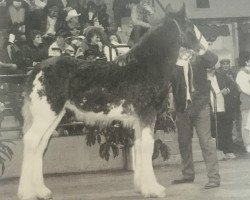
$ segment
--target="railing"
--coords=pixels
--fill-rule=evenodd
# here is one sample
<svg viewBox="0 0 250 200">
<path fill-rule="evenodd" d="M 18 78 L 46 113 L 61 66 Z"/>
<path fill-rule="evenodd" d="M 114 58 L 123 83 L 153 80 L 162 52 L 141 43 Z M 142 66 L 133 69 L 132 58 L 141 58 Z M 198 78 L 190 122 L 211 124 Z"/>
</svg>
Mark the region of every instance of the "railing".
<svg viewBox="0 0 250 200">
<path fill-rule="evenodd" d="M 27 78 L 27 74 L 12 74 L 10 75 L 0 75 L 0 88 L 1 86 L 0 93 L 0 100 L 1 104 L 0 117 L 0 133 L 2 132 L 15 131 L 19 131 L 21 137 L 21 130 L 22 122 L 21 109 L 23 97 L 22 96 L 24 84 Z M 1 126 L 3 121 L 6 116 L 14 116 L 17 121 L 18 119 L 20 126 L 16 127 L 17 126 L 9 127 L 3 127 Z"/>
</svg>

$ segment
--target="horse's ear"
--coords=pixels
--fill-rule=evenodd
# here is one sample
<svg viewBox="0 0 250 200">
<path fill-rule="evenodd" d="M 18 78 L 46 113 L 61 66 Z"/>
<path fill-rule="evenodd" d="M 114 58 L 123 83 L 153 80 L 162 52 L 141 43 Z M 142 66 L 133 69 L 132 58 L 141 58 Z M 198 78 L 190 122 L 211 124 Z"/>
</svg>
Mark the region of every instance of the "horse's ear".
<svg viewBox="0 0 250 200">
<path fill-rule="evenodd" d="M 183 1 L 183 4 L 179 12 L 178 11 L 178 15 L 184 18 L 186 18 L 187 14 L 186 13 L 186 5 Z"/>
<path fill-rule="evenodd" d="M 172 14 L 173 14 L 174 11 L 170 3 L 166 6 L 165 11 L 166 15 L 169 16 Z"/>
</svg>

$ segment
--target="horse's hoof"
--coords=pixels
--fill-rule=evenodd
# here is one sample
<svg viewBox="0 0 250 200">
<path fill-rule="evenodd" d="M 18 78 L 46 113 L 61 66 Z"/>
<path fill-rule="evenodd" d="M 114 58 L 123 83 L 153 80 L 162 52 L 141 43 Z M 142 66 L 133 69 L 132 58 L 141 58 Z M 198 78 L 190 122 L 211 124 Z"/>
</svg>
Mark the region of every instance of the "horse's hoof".
<svg viewBox="0 0 250 200">
<path fill-rule="evenodd" d="M 141 189 L 143 195 L 147 198 L 161 198 L 166 197 L 166 190 L 164 186 L 163 188 L 163 186 L 159 184 L 155 184 L 154 186 L 150 185 L 152 186 L 149 185 L 145 187 L 142 187 L 142 191 Z"/>
<path fill-rule="evenodd" d="M 40 200 L 49 200 L 53 199 L 53 196 L 51 191 L 46 187 L 45 186 L 42 190 L 37 193 L 37 199 Z"/>
</svg>

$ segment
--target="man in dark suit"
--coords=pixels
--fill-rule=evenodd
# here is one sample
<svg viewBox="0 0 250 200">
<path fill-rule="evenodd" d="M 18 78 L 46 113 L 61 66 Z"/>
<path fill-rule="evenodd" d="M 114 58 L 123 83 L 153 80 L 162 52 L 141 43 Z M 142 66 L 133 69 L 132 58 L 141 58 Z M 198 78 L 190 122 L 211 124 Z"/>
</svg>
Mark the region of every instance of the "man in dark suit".
<svg viewBox="0 0 250 200">
<path fill-rule="evenodd" d="M 195 127 L 199 139 L 202 152 L 205 162 L 207 171 L 207 175 L 209 180 L 205 187 L 207 189 L 219 187 L 220 183 L 219 169 L 215 143 L 211 136 L 210 119 L 210 84 L 207 78 L 207 68 L 212 68 L 218 62 L 218 57 L 208 50 L 204 55 L 197 56 L 191 66 L 189 63 L 189 52 L 185 53 L 185 49 L 180 50 L 179 58 L 173 70 L 172 82 L 172 86 L 176 110 L 178 137 L 179 147 L 182 160 L 182 178 L 173 181 L 172 184 L 188 183 L 193 182 L 195 177 L 192 149 L 193 126 Z"/>
</svg>

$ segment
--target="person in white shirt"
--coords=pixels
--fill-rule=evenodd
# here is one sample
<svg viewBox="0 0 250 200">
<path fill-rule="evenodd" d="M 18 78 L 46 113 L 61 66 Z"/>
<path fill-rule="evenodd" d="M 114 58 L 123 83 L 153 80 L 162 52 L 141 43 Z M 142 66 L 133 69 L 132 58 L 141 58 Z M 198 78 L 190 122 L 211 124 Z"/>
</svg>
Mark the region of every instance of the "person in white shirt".
<svg viewBox="0 0 250 200">
<path fill-rule="evenodd" d="M 57 36 L 56 41 L 50 45 L 48 52 L 48 56 L 51 57 L 65 55 L 74 56 L 75 52 L 74 48 L 66 43 L 65 42 L 65 34 L 67 33 L 62 32 L 58 32 L 56 36 Z"/>
<path fill-rule="evenodd" d="M 244 61 L 245 59 L 245 66 L 241 68 L 241 69 L 238 73 L 236 78 L 236 82 L 238 86 L 241 93 L 240 96 L 241 105 L 240 106 L 242 117 L 242 138 L 247 152 L 250 152 L 250 55 L 249 53 L 245 56 Z"/>
</svg>

